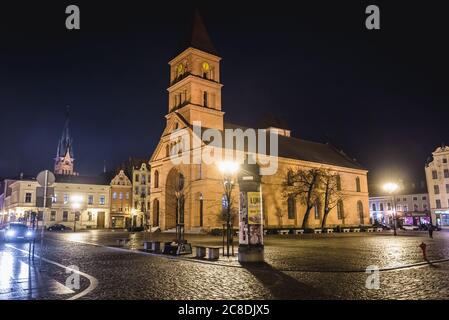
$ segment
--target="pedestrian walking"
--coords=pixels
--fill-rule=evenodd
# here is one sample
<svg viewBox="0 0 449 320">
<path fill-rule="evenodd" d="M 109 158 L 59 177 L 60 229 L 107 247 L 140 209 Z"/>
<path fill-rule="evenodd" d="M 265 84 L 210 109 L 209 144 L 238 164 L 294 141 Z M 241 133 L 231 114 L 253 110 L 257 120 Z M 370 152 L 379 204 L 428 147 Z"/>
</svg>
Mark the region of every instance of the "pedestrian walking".
<svg viewBox="0 0 449 320">
<path fill-rule="evenodd" d="M 428 231 L 429 235 L 429 238 L 433 239 L 433 225 L 429 225 Z"/>
</svg>

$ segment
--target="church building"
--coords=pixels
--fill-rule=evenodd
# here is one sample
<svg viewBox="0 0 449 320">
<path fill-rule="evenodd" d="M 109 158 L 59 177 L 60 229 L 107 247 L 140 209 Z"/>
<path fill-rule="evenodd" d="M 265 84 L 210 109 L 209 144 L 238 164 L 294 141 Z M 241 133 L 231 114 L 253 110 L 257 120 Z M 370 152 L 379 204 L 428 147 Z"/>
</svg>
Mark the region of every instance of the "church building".
<svg viewBox="0 0 449 320">
<path fill-rule="evenodd" d="M 200 15 L 196 12 L 190 39 L 170 62 L 170 84 L 168 90 L 168 108 L 165 117 L 166 125 L 159 142 L 150 159 L 151 176 L 150 213 L 150 223 L 164 230 L 175 229 L 180 205 L 184 214 L 182 220 L 186 232 L 198 232 L 221 228 L 224 222 L 222 216 L 223 208 L 228 205 L 224 199 L 223 177 L 216 164 L 198 163 L 173 163 L 171 155 L 175 152 L 184 154 L 191 152 L 196 148 L 192 144 L 178 148 L 179 141 L 173 139 L 175 133 L 181 131 L 188 132 L 192 140 L 201 139 L 194 129 L 195 123 L 201 123 L 202 129 L 214 129 L 222 132 L 227 129 L 245 129 L 244 127 L 225 122 L 222 106 L 222 85 L 220 75 L 220 64 L 221 58 L 211 41 Z M 292 137 L 290 131 L 285 128 L 262 128 L 275 133 L 278 138 L 278 154 L 276 158 L 278 165 L 276 173 L 262 176 L 262 195 L 264 228 L 288 227 L 300 227 L 305 210 L 304 206 L 297 201 L 292 202 L 283 197 L 281 185 L 289 170 L 300 168 L 304 169 L 321 168 L 337 173 L 344 196 L 338 206 L 331 211 L 327 219 L 327 226 L 357 226 L 369 223 L 367 172 L 360 164 L 329 144 L 308 141 Z M 312 228 L 321 226 L 322 212 L 316 208 L 309 216 L 308 227 Z M 238 185 L 234 189 L 234 200 L 233 207 L 238 208 Z M 197 149 L 203 149 L 208 146 L 203 141 Z M 178 200 L 182 194 L 182 203 Z"/>
</svg>

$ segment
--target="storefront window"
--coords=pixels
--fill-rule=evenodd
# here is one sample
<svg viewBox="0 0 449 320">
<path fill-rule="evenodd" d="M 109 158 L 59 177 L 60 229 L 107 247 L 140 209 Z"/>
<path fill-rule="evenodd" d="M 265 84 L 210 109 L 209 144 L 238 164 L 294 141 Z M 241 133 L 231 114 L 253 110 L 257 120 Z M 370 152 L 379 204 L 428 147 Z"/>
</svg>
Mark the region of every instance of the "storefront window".
<svg viewBox="0 0 449 320">
<path fill-rule="evenodd" d="M 449 226 L 449 214 L 441 214 L 441 225 L 444 226 Z"/>
</svg>

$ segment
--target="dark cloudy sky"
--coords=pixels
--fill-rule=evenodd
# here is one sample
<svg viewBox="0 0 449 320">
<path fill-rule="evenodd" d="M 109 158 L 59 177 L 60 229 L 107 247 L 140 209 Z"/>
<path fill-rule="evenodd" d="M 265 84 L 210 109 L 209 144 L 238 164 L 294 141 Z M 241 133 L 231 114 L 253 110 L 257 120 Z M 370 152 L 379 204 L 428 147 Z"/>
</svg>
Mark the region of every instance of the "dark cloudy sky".
<svg viewBox="0 0 449 320">
<path fill-rule="evenodd" d="M 375 1 L 345 0 L 300 2 L 294 7 L 292 1 L 263 2 L 259 1 L 203 1 L 161 4 L 156 1 L 24 1 L 13 6 L 2 4 L 0 11 L 0 177 L 16 175 L 20 172 L 34 174 L 44 168 L 51 168 L 64 121 L 65 105 L 71 105 L 72 133 L 75 140 L 76 168 L 83 175 L 100 173 L 105 159 L 111 168 L 129 156 L 150 157 L 164 127 L 164 116 L 167 111 L 168 62 L 185 32 L 195 7 L 200 9 L 214 44 L 222 56 L 223 107 L 228 121 L 251 125 L 265 113 L 272 111 L 287 121 L 295 136 L 323 142 L 330 141 L 357 159 L 370 170 L 370 178 L 374 181 L 397 177 L 415 180 L 423 178 L 425 160 L 442 141 L 449 143 L 448 125 L 449 113 L 449 62 L 447 13 L 439 1 Z M 381 31 L 368 31 L 365 27 L 365 7 L 373 2 L 381 8 Z M 65 30 L 65 6 L 76 3 L 81 8 L 81 31 Z"/>
</svg>

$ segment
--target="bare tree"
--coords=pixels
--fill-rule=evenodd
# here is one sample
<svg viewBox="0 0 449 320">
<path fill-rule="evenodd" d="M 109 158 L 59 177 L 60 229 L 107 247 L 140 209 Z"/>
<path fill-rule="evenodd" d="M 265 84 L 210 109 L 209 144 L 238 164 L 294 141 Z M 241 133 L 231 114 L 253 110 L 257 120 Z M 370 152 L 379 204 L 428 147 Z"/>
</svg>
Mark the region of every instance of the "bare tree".
<svg viewBox="0 0 449 320">
<path fill-rule="evenodd" d="M 326 225 L 327 218 L 330 211 L 338 205 L 339 201 L 343 199 L 343 196 L 341 191 L 340 178 L 338 174 L 331 171 L 327 169 L 321 169 L 320 180 L 320 188 L 322 193 L 323 201 L 323 216 L 321 226 L 323 229 Z"/>
<path fill-rule="evenodd" d="M 283 183 L 283 194 L 284 198 L 288 198 L 292 197 L 299 200 L 306 208 L 302 224 L 302 228 L 306 228 L 310 212 L 320 197 L 320 189 L 319 191 L 322 170 L 314 168 L 306 170 L 302 169 L 294 169 L 290 168 L 287 173 L 287 176 Z"/>
</svg>

